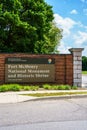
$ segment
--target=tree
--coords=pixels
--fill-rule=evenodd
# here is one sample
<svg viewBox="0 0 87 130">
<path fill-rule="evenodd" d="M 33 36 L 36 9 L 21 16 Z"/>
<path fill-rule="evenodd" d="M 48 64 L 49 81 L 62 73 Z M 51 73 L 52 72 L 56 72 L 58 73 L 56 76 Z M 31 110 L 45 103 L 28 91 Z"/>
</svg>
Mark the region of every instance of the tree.
<svg viewBox="0 0 87 130">
<path fill-rule="evenodd" d="M 57 49 L 60 44 L 60 40 L 62 39 L 62 32 L 63 30 L 58 28 L 56 24 L 57 23 L 52 22 L 51 24 L 52 24 L 49 32 L 50 44 L 52 47 L 50 47 L 50 52 L 59 53 L 58 49 Z M 54 48 L 54 49 L 53 50 L 53 48 Z"/>
<path fill-rule="evenodd" d="M 50 28 L 46 35 L 44 35 L 45 43 L 43 40 L 42 43 L 43 41 L 43 46 L 41 46 L 41 49 L 42 53 L 47 53 L 45 54 L 50 53 L 59 53 L 59 51 L 57 50 L 59 43 L 60 45 L 60 41 L 62 38 L 62 30 L 58 28 L 54 22 L 51 22 L 50 24 Z M 40 43 L 39 42 L 35 45 L 37 45 L 36 48 L 36 53 L 40 52 L 39 51 Z"/>
<path fill-rule="evenodd" d="M 53 52 L 55 47 L 57 44 L 57 36 L 60 36 L 59 40 L 58 38 L 58 44 L 61 38 L 61 32 L 60 29 L 59 29 L 52 24 L 53 18 L 53 14 L 52 7 L 49 5 L 43 0 L 0 0 L 0 51 L 3 52 L 21 52 L 40 53 L 49 53 Z"/>
<path fill-rule="evenodd" d="M 83 71 L 87 71 L 87 57 L 85 56 L 83 56 L 82 59 L 82 69 Z"/>
</svg>

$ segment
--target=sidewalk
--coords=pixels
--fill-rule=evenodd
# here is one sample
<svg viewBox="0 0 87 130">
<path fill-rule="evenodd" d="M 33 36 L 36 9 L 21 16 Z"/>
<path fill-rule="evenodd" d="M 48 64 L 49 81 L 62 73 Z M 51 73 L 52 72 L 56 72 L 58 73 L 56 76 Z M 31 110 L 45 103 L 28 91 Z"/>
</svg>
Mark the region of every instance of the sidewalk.
<svg viewBox="0 0 87 130">
<path fill-rule="evenodd" d="M 87 90 L 67 90 L 65 91 L 61 90 L 63 91 L 59 90 L 41 90 L 43 91 L 37 90 L 39 91 L 27 91 L 13 92 L 8 92 L 0 93 L 0 103 L 16 103 L 28 101 L 43 100 L 58 99 L 73 98 L 78 98 L 87 97 L 87 95 L 73 95 L 59 96 L 45 97 L 38 97 L 28 96 L 20 95 L 23 94 L 38 93 L 46 93 L 61 92 L 80 92 L 84 91 L 87 92 Z"/>
</svg>

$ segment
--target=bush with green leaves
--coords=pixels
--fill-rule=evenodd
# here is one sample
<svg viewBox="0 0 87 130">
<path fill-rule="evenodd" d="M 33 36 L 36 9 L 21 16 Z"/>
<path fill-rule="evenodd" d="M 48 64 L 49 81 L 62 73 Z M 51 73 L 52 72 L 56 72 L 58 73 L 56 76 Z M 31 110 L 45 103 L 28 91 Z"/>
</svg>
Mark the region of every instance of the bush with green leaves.
<svg viewBox="0 0 87 130">
<path fill-rule="evenodd" d="M 51 85 L 47 84 L 44 84 L 42 87 L 45 89 L 50 90 L 51 89 Z"/>
<path fill-rule="evenodd" d="M 25 86 L 22 88 L 26 91 L 30 91 L 29 90 L 35 91 L 39 89 L 39 86 Z"/>
<path fill-rule="evenodd" d="M 0 85 L 0 92 L 4 92 L 8 91 L 8 87 L 6 85 L 2 85 L 1 87 Z"/>
<path fill-rule="evenodd" d="M 11 91 L 17 91 L 24 90 L 29 91 L 30 90 L 35 91 L 39 89 L 39 86 L 25 86 L 17 84 L 4 84 L 6 85 L 1 85 L 0 88 L 0 92 Z"/>
<path fill-rule="evenodd" d="M 1 85 L 0 88 L 0 92 L 11 91 L 20 91 L 21 90 L 21 86 L 17 84 L 7 84 L 5 85 Z"/>
<path fill-rule="evenodd" d="M 68 85 L 59 85 L 58 88 L 58 90 L 70 90 L 72 88 Z"/>
<path fill-rule="evenodd" d="M 31 90 L 34 91 L 38 90 L 39 88 L 39 86 L 31 86 Z"/>
<path fill-rule="evenodd" d="M 29 85 L 24 86 L 26 85 L 12 84 L 3 84 L 5 85 L 1 85 L 0 88 L 0 92 L 11 91 L 20 91 L 21 90 L 28 91 L 32 90 L 30 91 L 35 91 L 39 89 L 40 87 L 35 85 L 34 87 L 34 85 L 28 86 Z M 46 84 L 42 85 L 43 90 L 44 89 L 51 90 L 64 90 L 77 89 L 77 87 L 76 86 L 64 85 L 55 85 Z"/>
<path fill-rule="evenodd" d="M 27 91 L 31 90 L 31 87 L 29 86 L 25 86 L 24 85 L 23 90 Z"/>
<path fill-rule="evenodd" d="M 22 87 L 20 85 L 16 84 L 10 84 L 9 86 L 8 84 L 9 91 L 20 91 Z"/>
<path fill-rule="evenodd" d="M 54 85 L 44 84 L 43 87 L 44 89 L 51 90 L 64 90 L 77 89 L 77 87 L 75 86 L 71 87 L 70 85 Z"/>
<path fill-rule="evenodd" d="M 77 88 L 77 86 L 72 86 L 72 89 L 76 90 Z"/>
</svg>

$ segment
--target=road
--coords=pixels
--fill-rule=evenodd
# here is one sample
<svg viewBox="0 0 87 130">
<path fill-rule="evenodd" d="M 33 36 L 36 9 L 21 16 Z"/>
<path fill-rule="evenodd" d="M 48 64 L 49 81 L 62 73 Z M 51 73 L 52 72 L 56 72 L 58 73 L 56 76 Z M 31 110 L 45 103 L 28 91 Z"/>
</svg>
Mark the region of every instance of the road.
<svg viewBox="0 0 87 130">
<path fill-rule="evenodd" d="M 0 104 L 0 130 L 87 130 L 87 98 L 79 98 L 75 99 L 71 99 L 59 100 L 54 100 L 48 101 L 50 100 L 42 101 L 33 101 L 20 103 L 14 104 Z"/>
</svg>

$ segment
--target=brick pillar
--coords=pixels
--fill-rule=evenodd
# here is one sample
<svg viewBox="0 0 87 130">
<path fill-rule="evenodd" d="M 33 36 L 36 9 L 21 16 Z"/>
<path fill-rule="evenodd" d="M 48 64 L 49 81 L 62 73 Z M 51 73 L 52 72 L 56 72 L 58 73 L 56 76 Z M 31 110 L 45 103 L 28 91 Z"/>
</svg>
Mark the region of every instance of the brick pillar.
<svg viewBox="0 0 87 130">
<path fill-rule="evenodd" d="M 73 86 L 82 87 L 82 51 L 85 49 L 81 48 L 73 48 L 69 49 L 69 50 L 73 56 Z"/>
</svg>

